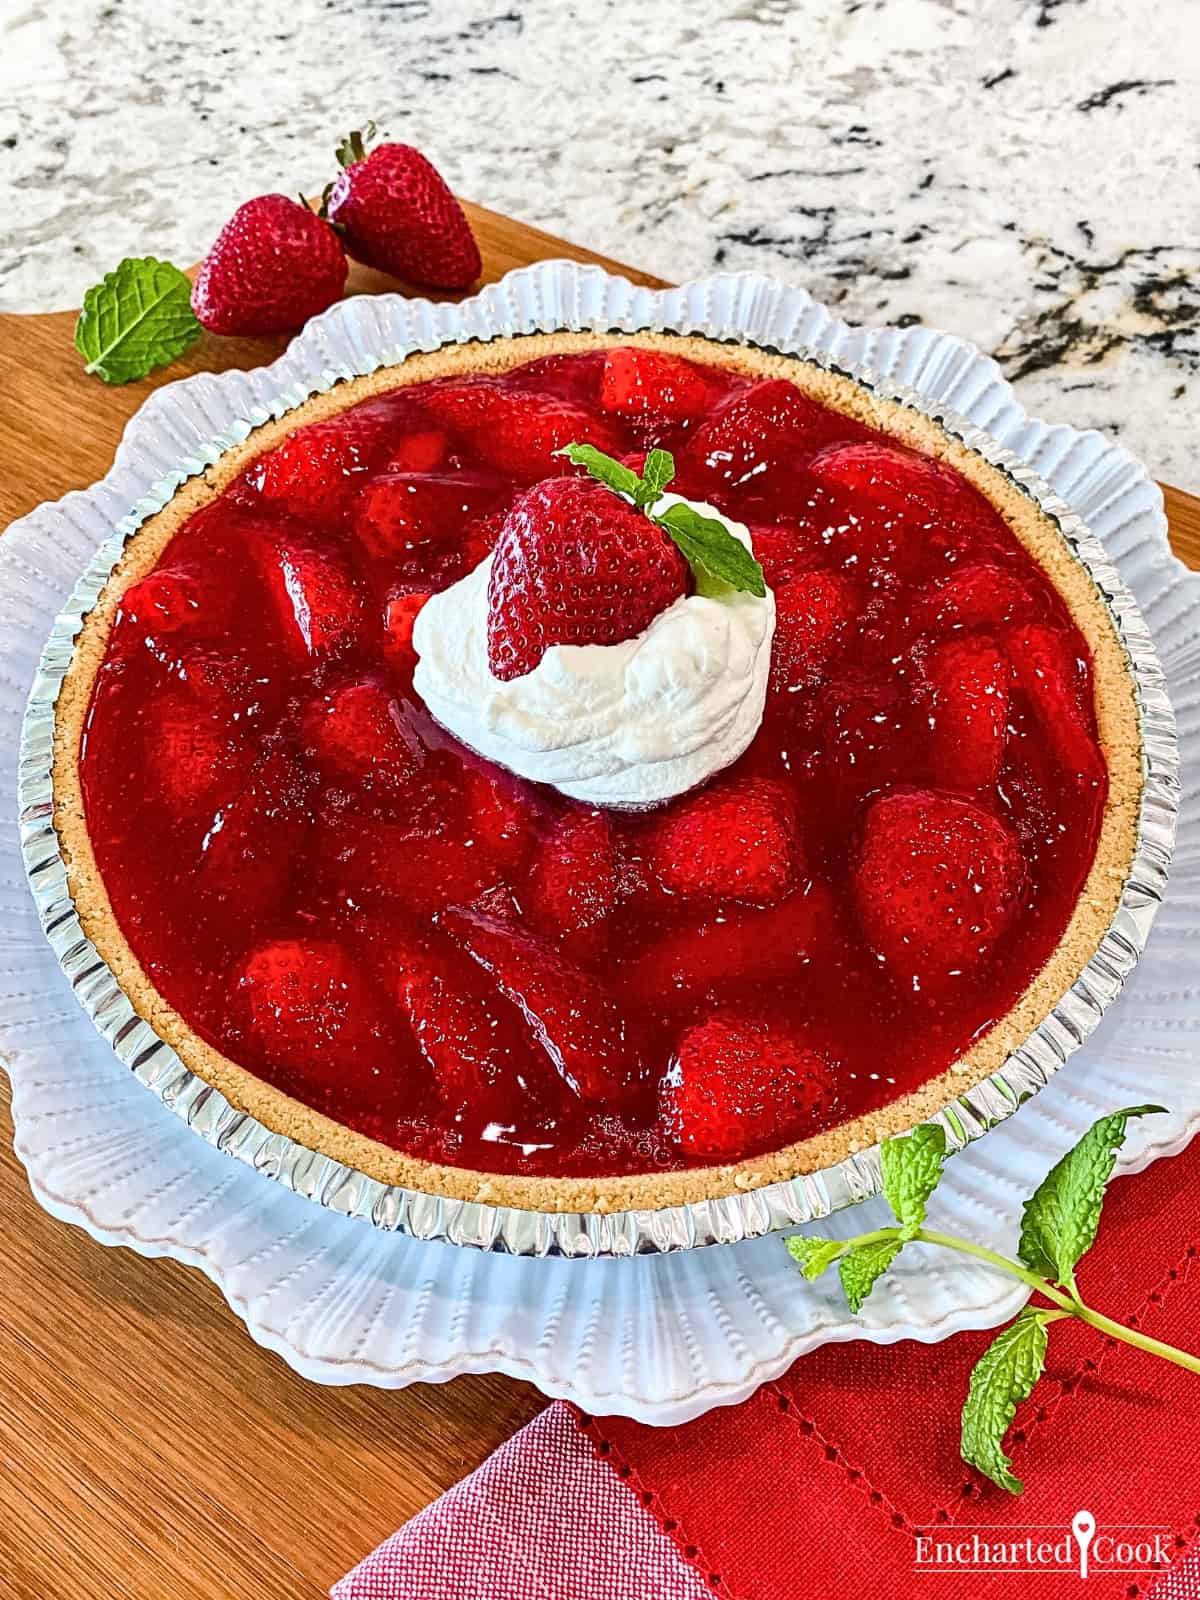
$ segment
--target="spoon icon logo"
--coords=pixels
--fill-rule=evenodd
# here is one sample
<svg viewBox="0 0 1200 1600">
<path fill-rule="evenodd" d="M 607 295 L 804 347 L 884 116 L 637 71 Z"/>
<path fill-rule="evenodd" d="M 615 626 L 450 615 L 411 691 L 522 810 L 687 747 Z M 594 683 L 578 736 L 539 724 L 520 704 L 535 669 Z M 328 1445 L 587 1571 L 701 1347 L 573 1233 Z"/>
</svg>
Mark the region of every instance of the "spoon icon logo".
<svg viewBox="0 0 1200 1600">
<path fill-rule="evenodd" d="M 1089 1510 L 1079 1510 L 1072 1520 L 1071 1529 L 1079 1548 L 1079 1570 L 1081 1580 L 1088 1578 L 1088 1561 L 1089 1549 L 1096 1531 L 1096 1524 L 1094 1516 Z"/>
</svg>

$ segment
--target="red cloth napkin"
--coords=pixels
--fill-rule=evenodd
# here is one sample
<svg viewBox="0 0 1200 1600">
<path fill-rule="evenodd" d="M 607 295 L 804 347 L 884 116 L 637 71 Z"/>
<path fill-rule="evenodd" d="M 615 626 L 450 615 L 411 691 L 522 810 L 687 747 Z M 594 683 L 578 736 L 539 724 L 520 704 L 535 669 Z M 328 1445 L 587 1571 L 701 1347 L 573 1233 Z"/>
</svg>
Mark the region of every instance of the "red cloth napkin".
<svg viewBox="0 0 1200 1600">
<path fill-rule="evenodd" d="M 1046 1377 L 1018 1415 L 1010 1444 L 1025 1495 L 1011 1498 L 966 1469 L 958 1455 L 958 1413 L 969 1371 L 992 1334 L 968 1332 L 936 1345 L 831 1345 L 812 1354 L 743 1403 L 670 1430 L 586 1416 L 561 1403 L 552 1406 L 469 1477 L 416 1517 L 334 1588 L 334 1600 L 796 1600 L 798 1596 L 889 1600 L 927 1594 L 946 1600 L 1023 1600 L 1044 1590 L 1055 1598 L 1082 1588 L 1072 1520 L 1086 1510 L 1096 1524 L 1084 1594 L 1091 1600 L 1200 1600 L 1200 1378 L 1072 1323 L 1052 1327 Z M 1112 1185 L 1099 1240 L 1078 1274 L 1083 1297 L 1110 1314 L 1178 1345 L 1200 1349 L 1200 1139 L 1186 1153 Z M 982 1541 L 1066 1543 L 1067 1558 L 970 1570 L 963 1564 L 922 1565 L 922 1539 L 965 1547 L 976 1531 Z M 1164 1556 L 1103 1571 L 1108 1541 L 1149 1544 L 1157 1539 Z"/>
</svg>

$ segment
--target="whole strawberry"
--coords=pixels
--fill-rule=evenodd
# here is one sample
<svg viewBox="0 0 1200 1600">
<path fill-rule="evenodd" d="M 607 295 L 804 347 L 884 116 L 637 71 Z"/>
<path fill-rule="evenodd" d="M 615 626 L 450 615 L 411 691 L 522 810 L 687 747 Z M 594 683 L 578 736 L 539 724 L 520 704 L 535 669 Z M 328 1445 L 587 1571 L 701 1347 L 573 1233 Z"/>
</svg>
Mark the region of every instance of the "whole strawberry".
<svg viewBox="0 0 1200 1600">
<path fill-rule="evenodd" d="M 656 878 L 672 894 L 695 899 L 729 899 L 759 905 L 773 904 L 791 893 L 805 866 L 789 792 L 782 785 L 762 778 L 723 781 L 679 800 L 650 826 L 643 841 L 644 860 Z"/>
<path fill-rule="evenodd" d="M 492 675 L 507 681 L 533 671 L 551 644 L 615 644 L 640 634 L 658 614 L 687 592 L 688 564 L 663 529 L 596 480 L 561 477 L 538 483 L 518 498 L 506 518 L 495 549 L 489 583 L 488 652 Z"/>
<path fill-rule="evenodd" d="M 997 813 L 960 796 L 939 791 L 898 788 L 876 798 L 867 811 L 853 867 L 855 901 L 868 943 L 886 963 L 898 983 L 916 993 L 941 991 L 985 960 L 1018 909 L 1026 884 L 1026 870 L 1016 833 Z"/>
<path fill-rule="evenodd" d="M 365 135 L 354 131 L 336 151 L 342 170 L 326 192 L 325 213 L 342 233 L 345 247 L 357 261 L 421 286 L 439 289 L 461 289 L 478 279 L 482 265 L 479 250 L 462 207 L 432 164 L 413 146 L 385 142 L 367 154 L 366 144 L 375 130 L 370 124 Z"/>
<path fill-rule="evenodd" d="M 342 296 L 349 267 L 336 233 L 328 222 L 282 194 L 268 194 L 243 203 L 221 231 L 204 262 L 192 292 L 192 307 L 199 321 L 211 332 L 226 335 L 260 335 L 295 331 Z"/>
<path fill-rule="evenodd" d="M 755 1149 L 770 1148 L 798 1113 L 812 1115 L 828 1106 L 834 1098 L 834 1074 L 830 1061 L 796 1034 L 771 1029 L 757 1019 L 717 1015 L 690 1027 L 683 1035 L 663 1085 L 663 1120 L 667 1131 L 687 1154 L 718 1161 L 734 1159 Z"/>
</svg>

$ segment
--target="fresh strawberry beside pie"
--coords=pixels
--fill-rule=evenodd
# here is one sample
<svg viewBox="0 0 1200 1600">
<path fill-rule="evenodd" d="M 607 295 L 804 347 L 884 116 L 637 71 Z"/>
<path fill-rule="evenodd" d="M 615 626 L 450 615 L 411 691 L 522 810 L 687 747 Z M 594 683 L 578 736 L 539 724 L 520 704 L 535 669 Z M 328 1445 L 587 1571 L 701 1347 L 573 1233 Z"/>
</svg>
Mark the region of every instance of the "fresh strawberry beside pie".
<svg viewBox="0 0 1200 1600">
<path fill-rule="evenodd" d="M 558 1211 L 654 1206 L 724 1194 L 816 1169 L 930 1114 L 1001 1066 L 1073 984 L 1110 923 L 1131 858 L 1141 789 L 1141 737 L 1127 663 L 1106 606 L 1055 525 L 1015 483 L 920 414 L 807 362 L 689 337 L 564 334 L 445 349 L 343 384 L 254 433 L 137 530 L 82 630 L 56 716 L 55 817 L 81 922 L 138 1010 L 193 1071 L 266 1125 L 375 1177 L 428 1192 Z"/>
</svg>

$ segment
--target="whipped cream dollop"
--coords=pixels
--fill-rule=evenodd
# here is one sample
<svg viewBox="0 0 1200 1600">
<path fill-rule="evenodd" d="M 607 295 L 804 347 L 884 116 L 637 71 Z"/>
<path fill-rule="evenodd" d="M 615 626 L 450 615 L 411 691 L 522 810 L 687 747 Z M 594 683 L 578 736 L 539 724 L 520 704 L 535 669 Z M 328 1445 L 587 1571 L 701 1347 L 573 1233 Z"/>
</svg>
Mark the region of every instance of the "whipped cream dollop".
<svg viewBox="0 0 1200 1600">
<path fill-rule="evenodd" d="M 472 750 L 527 779 L 552 785 L 573 799 L 615 807 L 641 807 L 663 802 L 696 786 L 735 761 L 752 740 L 762 720 L 775 624 L 775 601 L 769 587 L 764 598 L 737 591 L 719 597 L 683 596 L 658 615 L 640 635 L 617 644 L 552 645 L 532 672 L 505 682 L 490 673 L 487 643 L 490 556 L 462 580 L 429 599 L 418 614 L 412 639 L 418 659 L 413 684 L 433 717 Z M 748 528 L 706 505 L 664 493 L 654 510 L 681 502 L 722 523 L 747 549 L 753 549 Z"/>
</svg>

